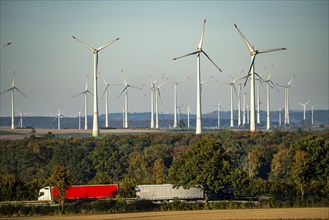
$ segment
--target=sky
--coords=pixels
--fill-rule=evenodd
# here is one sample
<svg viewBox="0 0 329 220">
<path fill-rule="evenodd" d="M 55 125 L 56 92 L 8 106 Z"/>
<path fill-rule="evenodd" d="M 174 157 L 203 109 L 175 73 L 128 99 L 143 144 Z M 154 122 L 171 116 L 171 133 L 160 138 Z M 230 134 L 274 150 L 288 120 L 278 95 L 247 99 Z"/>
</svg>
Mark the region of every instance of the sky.
<svg viewBox="0 0 329 220">
<path fill-rule="evenodd" d="M 124 104 L 124 96 L 117 97 L 124 87 L 123 72 L 129 84 L 143 89 L 128 89 L 129 112 L 150 112 L 150 80 L 158 79 L 157 84 L 164 83 L 160 90 L 161 98 L 160 113 L 173 113 L 173 82 L 188 76 L 188 78 L 179 83 L 177 89 L 177 101 L 183 113 L 187 113 L 187 106 L 191 106 L 192 114 L 196 113 L 196 55 L 173 61 L 173 58 L 195 51 L 200 39 L 204 19 L 207 18 L 203 49 L 224 72 L 219 72 L 205 56 L 201 56 L 201 75 L 202 81 L 208 80 L 202 85 L 202 112 L 207 113 L 217 110 L 216 106 L 219 101 L 226 112 L 230 109 L 230 88 L 228 84 L 234 77 L 242 77 L 246 75 L 250 64 L 250 57 L 248 49 L 235 27 L 235 23 L 255 49 L 268 49 L 286 47 L 287 51 L 280 51 L 258 55 L 255 64 L 255 71 L 265 79 L 271 72 L 271 78 L 274 83 L 285 84 L 295 75 L 290 91 L 290 109 L 303 110 L 299 103 L 304 103 L 310 100 L 310 105 L 315 105 L 315 109 L 328 109 L 329 94 L 328 53 L 329 1 L 94 1 L 10 1 L 0 0 L 0 46 L 12 41 L 10 46 L 3 48 L 0 55 L 0 92 L 11 88 L 14 70 L 16 87 L 28 97 L 26 98 L 15 91 L 15 107 L 31 116 L 56 116 L 59 108 L 64 116 L 76 117 L 84 107 L 84 96 L 72 97 L 84 90 L 88 78 L 88 89 L 93 92 L 93 57 L 90 51 L 72 38 L 73 35 L 95 48 L 99 47 L 119 37 L 118 41 L 99 52 L 99 70 L 101 77 L 98 75 L 99 114 L 105 114 L 105 97 L 101 98 L 105 88 L 102 76 L 109 84 L 122 84 L 111 86 L 109 90 L 109 113 L 121 112 L 121 108 Z M 271 110 L 277 110 L 284 107 L 284 91 L 279 87 L 279 91 L 271 89 Z M 0 96 L 0 117 L 11 116 L 11 95 L 8 91 Z M 261 86 L 261 109 L 266 110 L 266 92 Z M 249 105 L 250 83 L 241 88 Z M 93 97 L 88 96 L 88 113 L 92 113 Z M 237 98 L 234 94 L 234 108 L 237 109 Z"/>
</svg>

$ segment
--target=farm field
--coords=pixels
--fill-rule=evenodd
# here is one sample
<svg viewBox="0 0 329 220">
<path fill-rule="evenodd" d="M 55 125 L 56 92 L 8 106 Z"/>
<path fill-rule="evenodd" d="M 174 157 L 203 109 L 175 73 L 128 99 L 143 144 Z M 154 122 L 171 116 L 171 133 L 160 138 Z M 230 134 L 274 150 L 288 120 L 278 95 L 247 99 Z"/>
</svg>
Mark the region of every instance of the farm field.
<svg viewBox="0 0 329 220">
<path fill-rule="evenodd" d="M 73 220 L 77 219 L 82 220 L 118 220 L 123 219 L 127 220 L 131 219 L 136 220 L 145 220 L 149 219 L 156 220 L 172 220 L 176 219 L 185 220 L 215 220 L 219 219 L 223 220 L 244 219 L 314 219 L 329 219 L 329 208 L 277 208 L 275 209 L 247 209 L 225 210 L 211 210 L 189 211 L 178 211 L 156 212 L 131 213 L 113 214 L 88 215 L 62 216 L 52 216 L 30 217 L 6 218 L 8 219 L 31 220 L 29 219 L 44 220 L 51 220 L 58 219 Z"/>
</svg>

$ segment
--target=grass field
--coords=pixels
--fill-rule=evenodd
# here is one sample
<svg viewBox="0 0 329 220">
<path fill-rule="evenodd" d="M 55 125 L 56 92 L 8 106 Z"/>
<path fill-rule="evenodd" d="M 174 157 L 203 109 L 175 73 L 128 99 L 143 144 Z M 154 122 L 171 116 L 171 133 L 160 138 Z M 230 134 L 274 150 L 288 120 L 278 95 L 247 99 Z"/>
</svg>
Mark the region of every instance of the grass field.
<svg viewBox="0 0 329 220">
<path fill-rule="evenodd" d="M 291 219 L 297 219 L 301 220 L 312 219 L 329 219 L 329 208 L 279 208 L 275 209 L 247 209 L 225 210 L 211 210 L 189 211 L 178 211 L 156 212 L 131 213 L 113 214 L 85 215 L 81 215 L 69 216 L 65 215 L 57 216 L 24 217 L 12 218 L 4 218 L 9 219 L 29 220 L 33 219 L 40 220 L 76 220 L 131 220 L 177 220 L 214 220 L 221 219 L 219 220 L 248 219 L 264 219 L 268 220 L 273 219 L 277 220 L 282 219 L 286 220 Z"/>
</svg>

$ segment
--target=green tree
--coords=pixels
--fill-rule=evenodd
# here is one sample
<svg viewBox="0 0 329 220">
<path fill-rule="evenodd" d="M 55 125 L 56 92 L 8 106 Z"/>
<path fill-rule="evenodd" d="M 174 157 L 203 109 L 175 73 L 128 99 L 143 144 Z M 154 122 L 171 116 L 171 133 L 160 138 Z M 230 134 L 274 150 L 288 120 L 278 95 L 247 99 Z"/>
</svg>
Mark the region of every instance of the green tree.
<svg viewBox="0 0 329 220">
<path fill-rule="evenodd" d="M 305 193 L 305 189 L 310 180 L 310 175 L 309 171 L 310 167 L 310 160 L 307 154 L 304 152 L 300 150 L 297 150 L 294 157 L 294 161 L 292 167 L 292 177 L 298 188 L 300 192 L 301 198 L 303 201 Z"/>
<path fill-rule="evenodd" d="M 62 211 L 64 211 L 64 205 L 66 193 L 65 191 L 73 184 L 73 181 L 72 176 L 70 172 L 64 165 L 58 164 L 53 167 L 52 173 L 49 179 L 50 184 L 55 187 L 59 191 L 59 195 L 58 198 L 56 198 L 60 204 L 62 208 Z"/>
<path fill-rule="evenodd" d="M 199 187 L 204 191 L 205 197 L 206 205 L 208 205 L 208 196 L 211 191 L 218 191 L 222 187 L 229 184 L 229 173 L 231 169 L 231 161 L 230 159 L 221 145 L 220 142 L 213 138 L 202 138 L 199 142 L 194 145 L 191 151 L 186 154 L 174 159 L 173 163 L 169 171 L 169 179 L 173 182 L 175 186 L 182 186 L 185 188 L 195 187 L 195 186 Z"/>
</svg>

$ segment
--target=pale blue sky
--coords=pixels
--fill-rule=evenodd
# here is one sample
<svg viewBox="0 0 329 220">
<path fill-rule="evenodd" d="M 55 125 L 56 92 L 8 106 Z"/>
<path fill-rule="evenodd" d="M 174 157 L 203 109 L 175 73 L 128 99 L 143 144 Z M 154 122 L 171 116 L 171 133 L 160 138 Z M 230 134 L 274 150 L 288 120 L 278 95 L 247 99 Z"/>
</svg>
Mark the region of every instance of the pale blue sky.
<svg viewBox="0 0 329 220">
<path fill-rule="evenodd" d="M 1 50 L 1 75 L 0 90 L 3 91 L 11 87 L 12 71 L 16 70 L 16 86 L 29 97 L 25 98 L 16 93 L 16 106 L 23 111 L 42 116 L 56 116 L 58 107 L 65 116 L 77 116 L 76 111 L 83 108 L 83 97 L 72 96 L 84 90 L 87 74 L 92 74 L 93 59 L 90 52 L 72 38 L 72 34 L 94 47 L 98 47 L 119 36 L 120 40 L 99 53 L 99 70 L 104 78 L 110 83 L 124 83 L 120 71 L 123 70 L 129 83 L 143 88 L 142 91 L 130 89 L 129 94 L 129 112 L 150 112 L 149 75 L 154 79 L 161 78 L 163 73 L 172 80 L 178 80 L 187 75 L 191 78 L 178 85 L 178 105 L 184 104 L 182 112 L 186 113 L 186 106 L 190 105 L 195 114 L 196 94 L 196 57 L 189 57 L 173 62 L 172 58 L 194 51 L 199 41 L 202 27 L 203 19 L 207 18 L 205 37 L 203 48 L 224 72 L 220 74 L 204 56 L 201 60 L 201 71 L 203 81 L 213 75 L 203 86 L 203 113 L 215 111 L 219 99 L 225 111 L 230 109 L 230 87 L 220 82 L 230 82 L 229 74 L 238 75 L 243 69 L 245 75 L 249 66 L 250 58 L 247 48 L 233 25 L 235 22 L 255 49 L 265 49 L 287 47 L 287 51 L 283 51 L 258 55 L 256 62 L 256 72 L 267 78 L 269 70 L 264 71 L 265 66 L 270 67 L 273 63 L 272 80 L 276 83 L 285 84 L 296 73 L 296 77 L 291 87 L 290 108 L 303 110 L 297 103 L 311 100 L 310 104 L 322 109 L 328 109 L 328 50 L 328 1 L 166 1 L 8 1 L 0 0 L 0 45 L 13 41 L 13 44 Z M 160 108 L 163 113 L 173 113 L 173 86 L 171 82 L 166 81 L 161 92 L 163 104 Z M 120 112 L 124 102 L 123 97 L 116 98 L 124 86 L 112 86 L 110 90 L 110 112 Z M 0 96 L 0 116 L 9 116 L 11 109 L 11 94 L 7 93 Z M 271 90 L 272 110 L 284 107 L 284 92 L 280 88 L 280 93 Z M 266 110 L 266 97 L 263 88 L 261 91 L 262 109 Z M 102 115 L 105 111 L 104 98 L 99 103 L 99 111 Z M 103 94 L 104 84 L 99 79 L 99 97 Z M 89 96 L 89 113 L 92 113 L 92 98 Z M 92 92 L 92 77 L 89 76 L 89 88 Z M 249 93 L 249 85 L 242 89 Z"/>
</svg>

